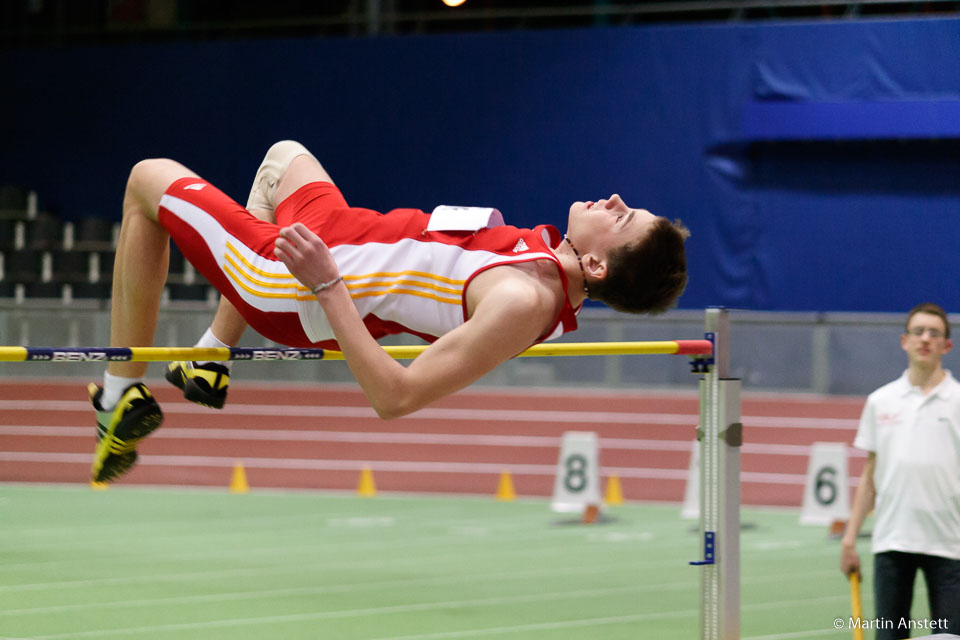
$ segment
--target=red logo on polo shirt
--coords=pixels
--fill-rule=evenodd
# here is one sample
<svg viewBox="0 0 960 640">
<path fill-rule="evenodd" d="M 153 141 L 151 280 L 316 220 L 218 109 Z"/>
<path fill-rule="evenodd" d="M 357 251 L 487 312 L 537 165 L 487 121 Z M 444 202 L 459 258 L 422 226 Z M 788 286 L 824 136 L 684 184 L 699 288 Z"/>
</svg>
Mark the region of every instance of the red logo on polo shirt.
<svg viewBox="0 0 960 640">
<path fill-rule="evenodd" d="M 899 424 L 901 421 L 900 414 L 891 412 L 882 412 L 877 415 L 877 426 L 893 426 Z"/>
</svg>

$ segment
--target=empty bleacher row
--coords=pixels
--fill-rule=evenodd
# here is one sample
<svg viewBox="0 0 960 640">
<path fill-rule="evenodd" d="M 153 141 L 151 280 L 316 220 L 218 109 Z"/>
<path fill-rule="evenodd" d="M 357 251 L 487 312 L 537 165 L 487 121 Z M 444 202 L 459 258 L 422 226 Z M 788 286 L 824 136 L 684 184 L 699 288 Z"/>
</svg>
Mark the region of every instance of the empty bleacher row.
<svg viewBox="0 0 960 640">
<path fill-rule="evenodd" d="M 66 304 L 82 299 L 106 302 L 111 296 L 114 260 L 120 223 L 104 216 L 85 216 L 73 221 L 65 221 L 54 215 L 36 210 L 36 195 L 13 185 L 0 186 L 0 303 L 6 301 L 20 304 L 32 300 L 59 300 Z M 199 275 L 172 244 L 168 279 L 164 293 L 164 303 L 187 301 L 213 303 L 218 294 L 200 274 Z"/>
</svg>

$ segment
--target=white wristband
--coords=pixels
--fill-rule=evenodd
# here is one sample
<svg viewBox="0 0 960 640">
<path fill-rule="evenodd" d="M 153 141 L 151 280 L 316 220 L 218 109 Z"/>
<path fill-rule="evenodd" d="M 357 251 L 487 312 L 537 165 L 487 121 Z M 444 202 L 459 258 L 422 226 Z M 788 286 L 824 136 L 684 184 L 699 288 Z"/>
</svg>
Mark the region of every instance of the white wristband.
<svg viewBox="0 0 960 640">
<path fill-rule="evenodd" d="M 332 280 L 318 285 L 312 289 L 313 294 L 315 295 L 323 291 L 332 287 L 343 280 L 343 276 L 339 276 Z"/>
</svg>

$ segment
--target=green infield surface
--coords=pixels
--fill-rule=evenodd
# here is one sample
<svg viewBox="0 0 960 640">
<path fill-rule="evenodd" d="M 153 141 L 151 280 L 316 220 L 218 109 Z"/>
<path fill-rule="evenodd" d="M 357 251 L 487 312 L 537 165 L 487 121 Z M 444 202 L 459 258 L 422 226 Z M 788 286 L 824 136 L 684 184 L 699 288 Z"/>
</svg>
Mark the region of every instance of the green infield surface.
<svg viewBox="0 0 960 640">
<path fill-rule="evenodd" d="M 596 638 L 699 638 L 699 569 L 686 563 L 700 558 L 699 537 L 674 505 L 629 504 L 606 509 L 610 521 L 588 525 L 565 523 L 544 500 L 497 501 L 492 498 L 385 495 L 367 499 L 348 494 L 182 490 L 115 487 L 99 492 L 85 487 L 0 485 L 0 638 L 275 639 Z M 835 630 L 835 619 L 850 617 L 850 590 L 839 570 L 839 542 L 828 539 L 825 527 L 800 527 L 797 512 L 744 509 L 742 538 L 742 638 L 789 638 L 852 637 L 849 629 Z M 864 616 L 874 615 L 867 539 L 860 547 L 867 563 L 863 594 Z M 915 618 L 925 613 L 925 595 L 917 593 Z"/>
</svg>

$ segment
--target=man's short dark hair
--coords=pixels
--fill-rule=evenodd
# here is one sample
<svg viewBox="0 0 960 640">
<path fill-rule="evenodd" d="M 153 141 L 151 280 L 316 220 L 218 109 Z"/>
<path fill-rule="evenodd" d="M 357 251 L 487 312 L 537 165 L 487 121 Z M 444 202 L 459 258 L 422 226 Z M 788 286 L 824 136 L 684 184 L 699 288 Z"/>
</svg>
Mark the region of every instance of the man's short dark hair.
<svg viewBox="0 0 960 640">
<path fill-rule="evenodd" d="M 674 306 L 685 288 L 688 281 L 684 243 L 690 232 L 679 220 L 671 221 L 663 217 L 657 217 L 647 234 L 639 242 L 614 249 L 607 255 L 607 274 L 602 280 L 589 282 L 590 297 L 600 300 L 612 308 L 622 312 L 659 314 Z"/>
<path fill-rule="evenodd" d="M 904 333 L 907 333 L 911 319 L 918 313 L 925 313 L 937 316 L 942 319 L 945 328 L 944 337 L 950 339 L 950 326 L 947 315 L 944 309 L 935 303 L 924 302 L 911 309 L 906 319 Z"/>
</svg>

